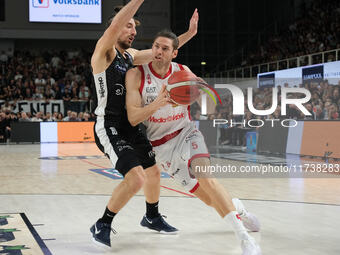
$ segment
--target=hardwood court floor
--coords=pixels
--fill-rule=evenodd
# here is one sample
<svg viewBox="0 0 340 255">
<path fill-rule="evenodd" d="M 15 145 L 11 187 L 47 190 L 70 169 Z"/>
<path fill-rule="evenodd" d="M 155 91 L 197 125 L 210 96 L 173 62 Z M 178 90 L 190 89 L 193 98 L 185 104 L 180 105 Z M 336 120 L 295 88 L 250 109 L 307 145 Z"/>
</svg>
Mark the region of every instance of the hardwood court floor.
<svg viewBox="0 0 340 255">
<path fill-rule="evenodd" d="M 162 213 L 168 216 L 167 221 L 180 229 L 179 236 L 166 236 L 151 232 L 139 226 L 139 222 L 145 211 L 145 204 L 142 192 L 138 193 L 116 217 L 113 225 L 118 234 L 113 237 L 111 250 L 103 250 L 92 243 L 89 228 L 102 213 L 114 186 L 119 183 L 119 179 L 112 179 L 107 176 L 116 178 L 116 174 L 110 170 L 110 163 L 99 151 L 93 143 L 77 143 L 79 144 L 0 145 L 0 220 L 2 215 L 13 215 L 8 220 L 10 227 L 16 213 L 24 213 L 47 248 L 42 250 L 47 254 L 60 255 L 101 254 L 176 254 L 180 255 L 199 254 L 241 254 L 241 250 L 228 224 L 221 220 L 217 214 L 197 199 L 192 197 L 179 185 L 169 178 L 162 178 L 160 206 Z M 226 178 L 218 180 L 231 192 L 233 197 L 240 197 L 249 210 L 257 214 L 262 224 L 261 233 L 250 233 L 261 245 L 263 254 L 279 255 L 283 254 L 298 255 L 340 254 L 340 179 L 331 174 L 327 178 L 292 179 L 284 178 L 254 178 Z M 30 242 L 19 236 L 19 231 L 13 234 L 18 239 L 7 242 L 6 245 L 26 245 L 29 249 L 21 250 L 22 254 L 44 254 Z M 0 222 L 0 254 L 5 242 L 1 238 L 1 230 L 7 227 Z M 225 159 L 218 159 L 222 164 L 241 164 L 242 163 Z"/>
</svg>

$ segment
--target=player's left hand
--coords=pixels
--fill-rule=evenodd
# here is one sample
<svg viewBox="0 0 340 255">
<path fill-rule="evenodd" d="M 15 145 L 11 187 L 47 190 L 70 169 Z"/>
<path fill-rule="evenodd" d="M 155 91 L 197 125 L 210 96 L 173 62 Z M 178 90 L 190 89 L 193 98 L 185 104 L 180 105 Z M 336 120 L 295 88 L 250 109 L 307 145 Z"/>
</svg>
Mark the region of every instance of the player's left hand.
<svg viewBox="0 0 340 255">
<path fill-rule="evenodd" d="M 189 30 L 188 30 L 192 36 L 196 35 L 197 33 L 198 28 L 198 24 L 199 16 L 197 8 L 196 8 L 190 20 Z"/>
</svg>

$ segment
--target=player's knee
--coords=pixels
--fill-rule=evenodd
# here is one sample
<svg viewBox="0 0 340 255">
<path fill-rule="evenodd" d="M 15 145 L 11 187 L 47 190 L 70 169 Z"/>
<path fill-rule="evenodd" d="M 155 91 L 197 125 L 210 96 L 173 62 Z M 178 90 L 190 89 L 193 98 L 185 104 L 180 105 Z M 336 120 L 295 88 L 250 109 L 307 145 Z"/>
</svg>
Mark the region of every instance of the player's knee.
<svg viewBox="0 0 340 255">
<path fill-rule="evenodd" d="M 131 191 L 131 192 L 136 193 L 142 188 L 145 181 L 145 174 L 142 167 L 138 166 L 130 170 L 125 177 Z"/>
<path fill-rule="evenodd" d="M 207 191 L 210 193 L 215 191 L 217 189 L 217 185 L 216 180 L 215 178 L 200 178 L 199 181 L 200 185 Z"/>
<path fill-rule="evenodd" d="M 156 166 L 158 165 L 155 165 L 151 167 L 147 169 L 146 168 L 145 174 L 146 172 L 146 178 L 149 180 L 159 180 L 161 175 L 161 171 L 160 171 L 159 167 Z"/>
<path fill-rule="evenodd" d="M 211 173 L 208 171 L 205 170 L 210 168 L 210 159 L 206 157 L 202 157 L 200 158 L 195 158 L 191 163 L 191 167 L 190 172 L 197 178 L 208 178 L 212 177 L 212 173 Z"/>
</svg>

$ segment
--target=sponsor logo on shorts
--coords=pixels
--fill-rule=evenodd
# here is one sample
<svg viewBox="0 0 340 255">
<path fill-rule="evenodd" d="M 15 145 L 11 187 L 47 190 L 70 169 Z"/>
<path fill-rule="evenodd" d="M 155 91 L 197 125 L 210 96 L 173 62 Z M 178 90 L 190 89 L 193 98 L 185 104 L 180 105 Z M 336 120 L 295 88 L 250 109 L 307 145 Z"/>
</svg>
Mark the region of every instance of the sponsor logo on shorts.
<svg viewBox="0 0 340 255">
<path fill-rule="evenodd" d="M 174 176 L 179 173 L 180 169 L 178 167 L 177 169 L 173 174 L 172 172 L 172 176 Z"/>
<path fill-rule="evenodd" d="M 152 116 L 147 120 L 150 122 L 158 123 L 162 123 L 169 122 L 181 119 L 185 117 L 185 114 L 184 113 L 181 113 L 174 115 L 166 117 L 167 118 L 156 118 L 153 116 Z"/>
<path fill-rule="evenodd" d="M 186 180 L 182 180 L 181 184 L 184 186 L 188 185 L 187 181 Z"/>
<path fill-rule="evenodd" d="M 150 158 L 156 157 L 155 156 L 155 152 L 153 151 L 149 151 L 148 154 Z"/>
<path fill-rule="evenodd" d="M 117 135 L 118 134 L 117 130 L 113 127 L 110 127 L 110 128 L 112 135 Z"/>
<path fill-rule="evenodd" d="M 187 143 L 193 139 L 191 138 L 195 138 L 198 137 L 199 133 L 198 135 L 198 130 L 195 130 L 189 134 L 185 139 L 186 144 Z"/>
</svg>

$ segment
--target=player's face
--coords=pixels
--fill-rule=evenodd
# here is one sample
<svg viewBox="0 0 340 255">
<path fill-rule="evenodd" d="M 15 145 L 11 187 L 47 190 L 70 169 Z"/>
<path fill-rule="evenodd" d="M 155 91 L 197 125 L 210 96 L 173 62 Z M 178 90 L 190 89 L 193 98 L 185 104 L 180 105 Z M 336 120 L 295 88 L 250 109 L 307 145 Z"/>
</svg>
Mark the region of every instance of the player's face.
<svg viewBox="0 0 340 255">
<path fill-rule="evenodd" d="M 127 25 L 123 28 L 118 39 L 118 43 L 121 48 L 126 49 L 130 48 L 132 44 L 137 33 L 136 30 L 136 25 L 134 19 L 131 19 Z"/>
<path fill-rule="evenodd" d="M 173 42 L 171 39 L 164 37 L 158 37 L 154 42 L 152 47 L 153 59 L 154 61 L 159 62 L 167 63 L 172 61 L 172 59 L 176 57 L 178 52 L 177 50 L 174 50 L 173 46 Z"/>
</svg>

